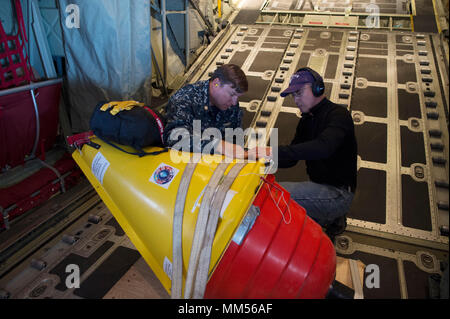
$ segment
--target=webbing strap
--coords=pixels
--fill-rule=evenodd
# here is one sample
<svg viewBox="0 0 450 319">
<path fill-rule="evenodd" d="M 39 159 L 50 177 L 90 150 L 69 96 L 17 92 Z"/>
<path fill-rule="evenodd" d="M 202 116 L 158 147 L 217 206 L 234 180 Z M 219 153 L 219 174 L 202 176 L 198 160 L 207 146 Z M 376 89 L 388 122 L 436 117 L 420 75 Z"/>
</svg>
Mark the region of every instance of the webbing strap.
<svg viewBox="0 0 450 319">
<path fill-rule="evenodd" d="M 148 155 L 157 155 L 166 152 L 168 152 L 168 148 L 165 148 L 159 151 L 150 152 L 146 152 L 141 149 L 138 149 L 138 152 L 131 152 L 127 151 L 121 147 L 116 144 L 112 142 L 111 142 L 105 138 L 104 138 L 97 136 L 96 137 L 98 138 L 109 145 L 121 151 L 131 155 L 136 155 L 140 157 L 142 157 Z"/>
<path fill-rule="evenodd" d="M 196 167 L 197 163 L 188 163 L 184 171 L 178 190 L 175 204 L 173 222 L 173 248 L 172 257 L 173 261 L 172 274 L 171 299 L 178 299 L 182 297 L 182 269 L 183 265 L 182 244 L 182 233 L 183 217 L 187 192 L 188 191 L 191 179 Z"/>
<path fill-rule="evenodd" d="M 192 244 L 187 275 L 186 280 L 184 298 L 188 299 L 192 297 L 193 284 L 197 270 L 201 249 L 203 245 L 210 207 L 211 201 L 215 193 L 216 189 L 224 174 L 229 164 L 221 162 L 216 168 L 209 182 L 203 195 L 201 206 L 198 214 L 197 221 Z"/>
<path fill-rule="evenodd" d="M 197 272 L 195 278 L 195 284 L 193 298 L 203 298 L 205 291 L 209 272 L 212 247 L 217 227 L 217 225 L 221 210 L 227 193 L 234 181 L 246 164 L 247 163 L 236 163 L 230 170 L 226 177 L 218 187 L 218 189 L 214 198 L 208 220 L 205 237 L 202 247 Z"/>
</svg>

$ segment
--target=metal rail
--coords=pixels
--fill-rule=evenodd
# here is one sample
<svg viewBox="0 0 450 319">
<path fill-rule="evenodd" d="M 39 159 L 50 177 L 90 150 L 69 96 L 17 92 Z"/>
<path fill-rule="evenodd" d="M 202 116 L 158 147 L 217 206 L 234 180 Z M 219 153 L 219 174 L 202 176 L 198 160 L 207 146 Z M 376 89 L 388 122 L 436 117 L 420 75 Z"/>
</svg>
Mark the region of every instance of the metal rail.
<svg viewBox="0 0 450 319">
<path fill-rule="evenodd" d="M 334 28 L 367 29 L 387 30 L 392 31 L 396 30 L 403 31 L 413 31 L 412 15 L 406 14 L 380 14 L 374 15 L 371 13 L 356 13 L 334 12 L 295 11 L 290 11 L 282 10 L 278 11 L 272 10 L 262 10 L 255 24 L 276 25 L 310 27 Z M 369 22 L 367 21 L 377 21 L 377 23 Z"/>
</svg>

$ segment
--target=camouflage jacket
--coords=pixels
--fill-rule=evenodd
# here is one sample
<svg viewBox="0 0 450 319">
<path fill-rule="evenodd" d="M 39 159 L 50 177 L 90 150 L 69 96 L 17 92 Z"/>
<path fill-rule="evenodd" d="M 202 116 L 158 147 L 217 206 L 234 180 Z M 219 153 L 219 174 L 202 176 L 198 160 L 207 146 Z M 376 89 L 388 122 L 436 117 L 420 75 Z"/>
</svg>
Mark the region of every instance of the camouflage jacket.
<svg viewBox="0 0 450 319">
<path fill-rule="evenodd" d="M 171 96 L 165 110 L 167 120 L 164 132 L 164 140 L 165 146 L 180 149 L 180 147 L 191 152 L 203 152 L 206 146 L 213 147 L 221 140 L 225 140 L 225 128 L 237 129 L 241 127 L 242 117 L 242 112 L 239 107 L 239 103 L 224 111 L 219 110 L 216 106 L 209 106 L 209 79 L 186 85 Z M 209 136 L 208 132 L 204 131 L 209 128 L 217 128 L 220 132 L 222 136 Z M 194 120 L 202 121 L 194 123 Z"/>
</svg>

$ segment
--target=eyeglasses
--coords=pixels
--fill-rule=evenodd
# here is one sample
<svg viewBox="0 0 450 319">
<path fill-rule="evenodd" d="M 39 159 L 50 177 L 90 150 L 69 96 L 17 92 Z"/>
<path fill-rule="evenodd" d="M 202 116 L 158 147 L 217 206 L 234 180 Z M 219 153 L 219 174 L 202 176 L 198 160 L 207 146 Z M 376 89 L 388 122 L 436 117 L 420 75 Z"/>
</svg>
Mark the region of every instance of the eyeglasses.
<svg viewBox="0 0 450 319">
<path fill-rule="evenodd" d="M 238 98 L 243 94 L 241 93 L 236 91 L 236 89 L 230 88 L 231 89 L 227 90 L 228 95 L 232 98 L 236 98 L 234 97 Z"/>
<path fill-rule="evenodd" d="M 239 97 L 239 94 L 234 90 L 232 91 L 227 93 L 231 96 L 229 97 Z"/>
</svg>

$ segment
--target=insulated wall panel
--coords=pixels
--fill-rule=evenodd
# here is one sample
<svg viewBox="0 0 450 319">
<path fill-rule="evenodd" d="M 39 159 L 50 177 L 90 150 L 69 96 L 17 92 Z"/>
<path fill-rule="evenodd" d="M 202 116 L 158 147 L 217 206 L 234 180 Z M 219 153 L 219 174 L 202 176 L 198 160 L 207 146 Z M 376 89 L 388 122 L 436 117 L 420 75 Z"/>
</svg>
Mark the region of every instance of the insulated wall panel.
<svg viewBox="0 0 450 319">
<path fill-rule="evenodd" d="M 352 100 L 351 109 L 357 111 L 362 111 L 366 116 L 383 117 L 383 118 L 387 117 L 387 88 L 381 87 L 369 87 L 365 88 L 354 88 Z"/>
<path fill-rule="evenodd" d="M 386 222 L 386 203 L 385 196 L 379 196 L 386 193 L 386 173 L 382 170 L 377 170 L 364 168 L 360 168 L 357 177 L 357 189 L 348 217 L 360 220 L 369 221 L 374 223 L 385 224 Z"/>
<path fill-rule="evenodd" d="M 267 90 L 267 89 L 270 84 L 270 80 L 266 80 L 261 78 L 262 77 L 251 76 L 247 76 L 247 79 L 249 84 L 248 91 L 241 96 L 239 100 L 243 102 L 249 102 L 253 100 L 262 100 L 264 94 Z"/>
<path fill-rule="evenodd" d="M 416 163 L 426 164 L 426 158 L 423 134 L 419 132 L 415 132 L 411 131 L 408 127 L 402 126 L 401 129 L 401 150 L 402 166 L 408 167 Z"/>
<path fill-rule="evenodd" d="M 414 180 L 408 175 L 402 175 L 402 224 L 407 227 L 429 231 L 433 230 L 432 229 L 429 199 L 428 184 L 425 182 L 418 182 Z"/>
<path fill-rule="evenodd" d="M 420 98 L 418 94 L 413 92 L 409 92 L 398 88 L 397 96 L 398 100 L 399 118 L 401 120 L 407 120 L 410 118 L 421 118 Z"/>
<path fill-rule="evenodd" d="M 385 124 L 372 122 L 366 122 L 361 125 L 355 125 L 355 132 L 357 141 L 365 141 L 358 144 L 358 153 L 362 160 L 381 163 L 387 163 L 387 127 Z"/>
</svg>

